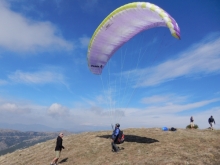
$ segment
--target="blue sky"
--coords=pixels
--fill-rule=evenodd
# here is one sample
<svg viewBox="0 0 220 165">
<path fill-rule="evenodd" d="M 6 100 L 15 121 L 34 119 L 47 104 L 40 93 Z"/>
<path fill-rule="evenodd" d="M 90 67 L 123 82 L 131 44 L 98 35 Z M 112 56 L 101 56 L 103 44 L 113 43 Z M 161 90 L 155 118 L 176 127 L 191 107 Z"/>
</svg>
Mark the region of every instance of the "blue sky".
<svg viewBox="0 0 220 165">
<path fill-rule="evenodd" d="M 220 109 L 220 2 L 216 0 L 197 0 L 193 1 L 189 0 L 180 1 L 170 0 L 157 0 L 147 1 L 162 8 L 176 20 L 181 30 L 181 40 L 174 39 L 167 28 L 157 28 L 148 30 L 137 35 L 117 51 L 104 69 L 101 76 L 94 75 L 89 71 L 86 60 L 88 44 L 95 30 L 105 17 L 118 7 L 135 1 L 125 0 L 39 0 L 0 0 L 0 114 L 0 123 L 41 124 L 56 128 L 57 127 L 72 130 L 82 130 L 86 128 L 108 129 L 112 123 L 121 122 L 122 128 L 135 127 L 170 127 L 185 128 L 189 123 L 189 119 L 192 115 L 201 129 L 209 126 L 207 120 L 213 114 L 217 124 L 214 126 L 219 129 Z M 116 71 L 118 67 L 120 67 L 120 73 Z"/>
</svg>

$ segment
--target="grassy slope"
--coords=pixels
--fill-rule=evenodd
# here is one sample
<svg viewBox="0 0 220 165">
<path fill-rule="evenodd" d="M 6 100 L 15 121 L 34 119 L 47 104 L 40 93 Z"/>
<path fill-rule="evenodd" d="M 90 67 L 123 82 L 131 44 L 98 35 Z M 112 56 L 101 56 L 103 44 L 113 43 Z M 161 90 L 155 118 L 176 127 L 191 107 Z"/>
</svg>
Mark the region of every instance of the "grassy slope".
<svg viewBox="0 0 220 165">
<path fill-rule="evenodd" d="M 170 165 L 186 164 L 205 165 L 220 165 L 220 130 L 193 130 L 179 129 L 175 132 L 168 131 L 164 132 L 157 128 L 146 129 L 144 128 L 132 129 L 134 128 L 124 130 L 126 140 L 125 143 L 119 145 L 122 150 L 118 153 L 113 153 L 111 150 L 110 141 L 109 137 L 111 133 L 110 131 L 80 133 L 82 134 L 71 135 L 64 137 L 63 145 L 65 146 L 65 150 L 63 150 L 59 162 L 63 165 L 71 165 L 75 164 L 92 165 L 92 164 L 99 165 L 114 165 L 118 164 L 131 165 L 137 164 L 138 165 L 147 164 L 157 165 L 155 164 Z M 32 146 L 26 149 L 16 151 L 10 154 L 4 155 L 0 157 L 0 164 L 3 165 L 48 165 L 54 156 L 55 139 Z"/>
</svg>

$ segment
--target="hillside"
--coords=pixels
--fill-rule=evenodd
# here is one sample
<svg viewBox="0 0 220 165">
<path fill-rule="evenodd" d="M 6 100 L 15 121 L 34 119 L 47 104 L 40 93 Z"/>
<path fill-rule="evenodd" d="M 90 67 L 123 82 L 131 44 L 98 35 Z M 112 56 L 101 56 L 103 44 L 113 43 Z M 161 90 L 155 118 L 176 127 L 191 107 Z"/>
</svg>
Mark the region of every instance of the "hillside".
<svg viewBox="0 0 220 165">
<path fill-rule="evenodd" d="M 112 131 L 90 132 L 65 136 L 64 137 L 63 145 L 66 147 L 62 152 L 62 154 L 58 164 L 67 165 L 74 165 L 72 164 L 81 165 L 115 165 L 119 164 L 128 165 L 155 165 L 159 164 L 164 165 L 188 165 L 186 164 L 195 165 L 220 165 L 220 130 L 197 130 L 179 129 L 175 132 L 169 131 L 165 132 L 158 128 L 147 129 L 143 128 L 136 129 L 133 128 L 124 130 L 124 132 L 126 139 L 124 143 L 119 145 L 122 150 L 118 153 L 111 152 L 110 140 L 109 138 Z M 0 165 L 29 165 L 33 164 L 38 165 L 49 165 L 54 156 L 54 150 L 56 139 L 55 139 L 40 143 L 28 148 L 16 151 L 12 153 L 0 156 Z"/>
<path fill-rule="evenodd" d="M 38 132 L 29 131 L 27 132 L 23 132 L 14 130 L 0 129 L 0 155 L 1 155 L 15 151 L 17 149 L 25 148 L 33 145 L 37 143 L 46 141 L 56 137 L 58 133 L 54 133 Z"/>
</svg>

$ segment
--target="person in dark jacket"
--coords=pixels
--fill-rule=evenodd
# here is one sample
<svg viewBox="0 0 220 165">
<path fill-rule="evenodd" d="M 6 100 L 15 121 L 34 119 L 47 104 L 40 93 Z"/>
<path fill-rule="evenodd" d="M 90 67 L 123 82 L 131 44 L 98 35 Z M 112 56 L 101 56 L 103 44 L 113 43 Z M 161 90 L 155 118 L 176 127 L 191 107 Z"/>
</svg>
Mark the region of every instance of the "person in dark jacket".
<svg viewBox="0 0 220 165">
<path fill-rule="evenodd" d="M 193 127 L 194 129 L 194 121 L 193 116 L 191 116 L 190 121 L 191 130 Z"/>
<path fill-rule="evenodd" d="M 52 161 L 50 165 L 57 165 L 58 160 L 61 154 L 62 149 L 64 149 L 64 146 L 62 144 L 63 138 L 62 140 L 63 136 L 63 132 L 62 134 L 61 132 L 57 138 L 55 150 L 55 155 L 56 155 L 54 159 Z"/>
<path fill-rule="evenodd" d="M 119 129 L 120 125 L 118 122 L 115 126 L 115 129 L 113 130 L 112 137 L 112 142 L 111 143 L 112 147 L 112 151 L 116 152 L 120 151 L 119 150 L 116 144 L 118 139 L 119 132 L 120 130 Z"/>
<path fill-rule="evenodd" d="M 213 127 L 215 123 L 215 121 L 212 115 L 208 120 L 208 121 L 210 125 L 212 130 L 213 130 Z"/>
</svg>

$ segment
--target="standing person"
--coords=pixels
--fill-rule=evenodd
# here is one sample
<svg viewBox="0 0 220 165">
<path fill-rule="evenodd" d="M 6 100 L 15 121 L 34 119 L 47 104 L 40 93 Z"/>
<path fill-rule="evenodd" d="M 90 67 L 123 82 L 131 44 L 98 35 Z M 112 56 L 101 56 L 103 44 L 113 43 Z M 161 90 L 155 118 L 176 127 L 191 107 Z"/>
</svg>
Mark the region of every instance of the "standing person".
<svg viewBox="0 0 220 165">
<path fill-rule="evenodd" d="M 50 165 L 57 165 L 58 160 L 61 154 L 61 150 L 64 149 L 64 145 L 63 147 L 62 144 L 63 138 L 62 140 L 63 136 L 63 132 L 62 134 L 61 132 L 57 138 L 55 150 L 55 157 L 52 161 Z"/>
<path fill-rule="evenodd" d="M 119 151 L 119 149 L 116 144 L 118 139 L 118 137 L 120 130 L 119 131 L 120 124 L 118 123 L 116 124 L 115 125 L 115 129 L 113 130 L 112 137 L 112 142 L 111 143 L 112 147 L 112 151 L 117 152 Z"/>
<path fill-rule="evenodd" d="M 190 121 L 191 129 L 194 128 L 194 121 L 193 116 L 191 116 Z"/>
<path fill-rule="evenodd" d="M 213 130 L 213 127 L 215 123 L 215 121 L 212 115 L 208 120 L 208 121 L 210 125 L 212 130 Z"/>
</svg>

